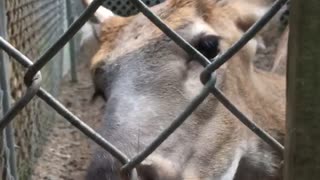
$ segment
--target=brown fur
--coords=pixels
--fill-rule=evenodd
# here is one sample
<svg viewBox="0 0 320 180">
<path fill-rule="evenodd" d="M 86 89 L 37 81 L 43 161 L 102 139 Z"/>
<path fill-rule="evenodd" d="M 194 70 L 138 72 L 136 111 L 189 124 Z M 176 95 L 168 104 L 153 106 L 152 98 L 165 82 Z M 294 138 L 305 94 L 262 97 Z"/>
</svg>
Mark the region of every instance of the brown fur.
<svg viewBox="0 0 320 180">
<path fill-rule="evenodd" d="M 125 18 L 119 17 L 114 17 L 109 20 L 108 21 L 103 23 L 101 29 L 101 35 L 99 41 L 103 42 L 102 43 L 100 48 L 91 62 L 91 69 L 94 74 L 96 68 L 105 64 L 105 62 L 103 61 L 109 50 L 113 48 L 114 46 L 115 41 L 114 37 L 117 37 L 119 32 L 126 24 L 126 23 L 130 20 Z"/>
<path fill-rule="evenodd" d="M 232 177 L 236 180 L 272 180 L 281 179 L 281 156 L 273 150 L 239 121 L 214 98 L 210 96 L 177 131 L 162 146 L 137 168 L 140 179 L 145 180 L 153 179 L 158 180 L 204 179 L 208 178 L 216 180 L 220 179 L 224 180 L 229 178 L 224 177 L 231 167 L 239 149 L 241 155 L 237 171 Z M 129 113 L 116 115 L 127 120 L 122 128 L 129 128 L 127 132 L 107 132 L 105 136 L 127 153 L 131 154 L 126 145 L 131 143 L 117 140 L 117 133 L 122 133 L 125 139 L 125 134 L 136 133 L 135 124 L 139 124 L 141 136 L 141 141 L 149 142 L 149 136 L 154 137 L 158 134 L 154 131 L 158 122 L 163 126 L 167 126 L 172 115 L 167 112 L 178 113 L 199 90 L 202 86 L 199 80 L 199 75 L 203 68 L 194 61 L 183 61 L 187 55 L 179 47 L 168 41 L 161 31 L 150 22 L 141 14 L 129 18 L 113 17 L 106 20 L 102 26 L 100 48 L 91 61 L 91 69 L 94 79 L 110 78 L 108 67 L 120 64 L 124 68 L 140 54 L 142 58 L 136 60 L 138 64 L 141 60 L 143 65 L 149 63 L 161 73 L 146 75 L 146 83 L 130 81 L 138 84 L 135 88 L 139 89 L 145 86 L 149 89 L 137 91 L 151 99 L 148 107 L 160 107 L 155 110 L 165 117 L 160 116 L 158 121 L 152 123 L 153 116 L 149 114 L 148 108 L 132 112 L 135 118 L 131 117 Z M 253 39 L 224 65 L 217 72 L 218 81 L 217 85 L 234 104 L 251 119 L 280 141 L 284 138 L 285 91 L 284 77 L 255 69 L 251 62 L 256 53 L 257 43 Z M 206 24 L 208 28 L 204 27 L 204 33 L 214 33 L 221 37 L 220 50 L 225 51 L 242 36 L 244 31 L 248 29 L 266 8 L 265 4 L 257 1 L 233 0 L 169 0 L 153 8 L 153 12 L 160 16 L 164 22 L 183 36 L 187 41 L 192 42 L 194 34 L 190 33 L 194 23 Z M 94 172 L 101 162 L 106 167 L 100 160 L 93 160 L 88 172 L 88 179 L 100 180 Z M 169 57 L 173 54 L 166 54 L 172 51 L 176 57 L 177 61 L 167 61 L 166 57 L 156 56 L 159 50 Z M 129 100 L 119 101 L 120 105 L 112 102 L 106 105 L 111 109 L 121 107 L 121 103 L 130 105 Z M 140 78 L 146 73 L 150 73 L 147 69 L 139 70 L 140 67 L 133 67 L 133 73 L 141 73 Z M 99 81 L 102 90 L 108 89 L 106 81 Z M 163 99 L 160 104 L 152 104 L 153 97 Z M 108 155 L 104 155 L 104 162 L 113 162 Z M 130 96 L 131 88 L 127 86 L 126 95 Z M 143 57 L 152 57 L 153 53 L 155 57 L 144 61 Z M 134 120 L 134 125 L 130 129 L 130 122 Z M 126 87 L 125 83 L 118 82 L 122 87 Z M 97 69 L 106 71 L 97 74 Z M 106 122 L 111 121 L 106 113 Z M 114 164 L 110 167 L 118 167 L 118 164 Z M 108 90 L 107 94 L 120 92 L 112 92 Z M 127 62 L 122 64 L 123 58 Z M 150 92 L 151 96 L 147 96 Z"/>
</svg>

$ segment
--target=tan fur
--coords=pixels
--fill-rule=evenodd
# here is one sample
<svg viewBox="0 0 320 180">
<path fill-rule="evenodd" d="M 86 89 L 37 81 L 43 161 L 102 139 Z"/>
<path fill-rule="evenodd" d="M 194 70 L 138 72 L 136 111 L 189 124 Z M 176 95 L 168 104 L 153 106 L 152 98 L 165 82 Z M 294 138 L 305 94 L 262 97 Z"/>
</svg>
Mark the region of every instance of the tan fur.
<svg viewBox="0 0 320 180">
<path fill-rule="evenodd" d="M 239 156 L 240 162 L 238 169 L 233 179 L 238 180 L 276 180 L 281 179 L 280 155 L 274 151 L 246 127 L 218 102 L 214 97 L 210 96 L 193 114 L 190 118 L 176 133 L 176 137 L 182 137 L 185 129 L 189 129 L 190 140 L 193 145 L 193 152 L 186 164 L 180 164 L 178 155 L 184 155 L 185 148 L 192 148 L 182 143 L 176 150 L 176 156 L 170 157 L 164 157 L 160 154 L 167 151 L 163 150 L 177 144 L 176 138 L 168 139 L 165 145 L 146 160 L 153 167 L 158 169 L 156 180 L 205 179 L 221 180 L 229 179 L 225 174 L 232 165 L 232 161 Z M 256 69 L 251 62 L 256 54 L 257 42 L 254 38 L 223 66 L 218 71 L 218 87 L 240 110 L 261 127 L 282 142 L 284 135 L 285 93 L 285 84 L 284 77 Z M 258 1 L 233 0 L 169 0 L 153 8 L 153 12 L 160 16 L 167 25 L 178 32 L 189 42 L 193 39 L 190 34 L 188 27 L 196 23 L 207 24 L 208 28 L 204 27 L 204 33 L 214 33 L 221 37 L 220 48 L 223 53 L 243 35 L 244 31 L 248 29 L 262 14 L 267 8 L 266 3 L 258 3 Z M 113 17 L 103 22 L 100 40 L 102 42 L 100 48 L 92 60 L 91 67 L 93 74 L 97 68 L 112 64 L 123 56 L 138 51 L 144 47 L 148 47 L 149 43 L 165 35 L 141 14 L 129 18 Z M 202 70 L 201 66 L 189 64 L 192 70 L 181 68 L 185 80 L 184 89 L 178 89 L 184 96 L 191 99 L 203 87 L 198 78 Z M 168 43 L 170 47 L 177 55 L 186 56 L 181 49 Z M 165 110 L 170 105 L 174 106 L 178 104 L 158 105 Z M 167 83 L 168 87 L 160 86 L 169 92 L 171 85 Z M 160 96 L 169 96 L 164 92 Z M 158 60 L 165 61 L 165 57 Z M 145 169 L 139 170 L 143 173 Z"/>
<path fill-rule="evenodd" d="M 284 75 L 286 72 L 287 57 L 288 45 L 289 31 L 289 27 L 286 27 L 286 28 L 281 36 L 281 38 L 278 45 L 276 54 L 275 55 L 274 66 L 273 64 L 272 72 L 273 72 Z"/>
<path fill-rule="evenodd" d="M 113 48 L 115 43 L 116 43 L 114 37 L 117 37 L 119 32 L 126 25 L 129 20 L 121 17 L 114 17 L 102 23 L 101 31 L 101 35 L 99 39 L 102 43 L 101 42 L 101 46 L 96 54 L 92 59 L 90 68 L 93 74 L 94 74 L 96 68 L 105 64 L 104 60 L 109 51 Z"/>
</svg>

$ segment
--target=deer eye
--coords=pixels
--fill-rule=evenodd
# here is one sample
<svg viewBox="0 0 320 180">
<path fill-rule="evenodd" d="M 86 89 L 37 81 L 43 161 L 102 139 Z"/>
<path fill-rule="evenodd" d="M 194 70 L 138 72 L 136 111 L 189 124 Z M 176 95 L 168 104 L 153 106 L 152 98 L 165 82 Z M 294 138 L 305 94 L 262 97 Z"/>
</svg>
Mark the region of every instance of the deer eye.
<svg viewBox="0 0 320 180">
<path fill-rule="evenodd" d="M 219 48 L 219 42 L 220 38 L 219 36 L 211 35 L 204 35 L 199 38 L 197 43 L 195 44 L 195 48 L 199 51 L 206 57 L 210 59 L 211 59 L 218 55 L 220 51 Z"/>
</svg>

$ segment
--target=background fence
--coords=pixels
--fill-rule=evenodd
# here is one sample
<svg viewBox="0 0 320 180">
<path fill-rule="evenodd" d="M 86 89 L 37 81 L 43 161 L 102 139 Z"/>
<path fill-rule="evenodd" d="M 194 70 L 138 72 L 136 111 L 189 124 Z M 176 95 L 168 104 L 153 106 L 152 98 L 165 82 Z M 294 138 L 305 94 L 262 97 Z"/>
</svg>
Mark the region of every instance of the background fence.
<svg viewBox="0 0 320 180">
<path fill-rule="evenodd" d="M 103 4 L 103 5 L 109 9 L 113 12 L 121 16 L 129 16 L 138 13 L 139 11 L 132 3 L 130 0 L 105 0 Z M 151 6 L 158 4 L 164 1 L 165 0 L 143 0 L 143 1 L 146 5 Z"/>
<path fill-rule="evenodd" d="M 77 16 L 83 10 L 81 2 L 76 0 L 70 1 L 71 10 L 67 13 L 67 5 L 65 0 L 0 0 L 1 11 L 1 17 L 0 26 L 1 36 L 5 37 L 15 47 L 31 59 L 34 59 L 44 52 L 50 45 L 54 43 L 61 34 L 66 30 L 70 16 Z M 10 179 L 11 175 L 16 176 L 14 168 L 9 166 L 10 158 L 10 151 L 15 150 L 17 155 L 16 161 L 19 172 L 17 176 L 21 179 L 28 179 L 31 173 L 32 167 L 37 158 L 40 154 L 50 128 L 55 121 L 55 113 L 49 109 L 47 105 L 35 98 L 16 118 L 12 125 L 14 130 L 13 134 L 16 140 L 15 143 L 10 144 L 10 134 L 6 133 L 3 135 L 0 148 L 1 155 L 0 164 L 0 179 Z M 0 103 L 0 112 L 8 110 L 4 107 L 13 103 L 22 96 L 22 94 L 26 89 L 23 82 L 23 76 L 25 69 L 15 61 L 11 59 L 8 62 L 8 57 L 4 54 L 0 54 L 2 76 L 0 75 L 1 80 L 8 82 L 5 88 L 3 82 L 0 87 L 0 97 L 3 97 Z M 69 71 L 70 65 L 70 57 L 71 49 L 67 46 L 64 50 L 57 54 L 51 62 L 42 70 L 43 86 L 51 93 L 55 96 L 58 94 L 60 81 L 63 75 Z M 4 102 L 7 97 L 8 102 Z"/>
</svg>

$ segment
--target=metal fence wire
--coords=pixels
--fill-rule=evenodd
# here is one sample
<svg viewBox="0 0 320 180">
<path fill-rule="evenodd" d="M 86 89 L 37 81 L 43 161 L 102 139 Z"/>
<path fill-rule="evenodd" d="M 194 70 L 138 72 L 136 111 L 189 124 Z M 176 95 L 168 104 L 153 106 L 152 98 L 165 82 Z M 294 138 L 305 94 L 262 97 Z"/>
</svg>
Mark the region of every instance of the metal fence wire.
<svg viewBox="0 0 320 180">
<path fill-rule="evenodd" d="M 105 0 L 103 4 L 106 8 L 110 9 L 112 12 L 121 16 L 129 16 L 138 13 L 139 10 L 133 6 L 133 5 L 130 0 Z M 158 4 L 164 1 L 165 0 L 143 0 L 143 1 L 146 5 L 151 6 Z"/>
<path fill-rule="evenodd" d="M 76 33 L 103 3 L 105 0 L 96 0 L 91 3 L 81 15 L 59 39 L 56 43 L 55 43 L 42 55 L 34 63 L 23 54 L 16 49 L 2 37 L 0 37 L 0 48 L 4 50 L 7 54 L 16 60 L 27 69 L 24 79 L 27 89 L 23 97 L 19 99 L 7 113 L 3 117 L 0 122 L 0 130 L 2 131 L 29 102 L 36 96 L 38 96 L 83 133 L 111 154 L 123 164 L 122 173 L 128 173 L 140 163 L 149 155 L 179 127 L 188 117 L 206 98 L 209 94 L 213 94 L 224 106 L 246 126 L 282 155 L 284 151 L 284 147 L 277 141 L 237 109 L 237 107 L 230 102 L 220 90 L 215 87 L 216 78 L 215 71 L 236 53 L 265 26 L 286 2 L 286 0 L 278 0 L 274 2 L 269 11 L 248 30 L 239 41 L 232 45 L 232 47 L 220 55 L 210 60 L 205 57 L 165 24 L 161 19 L 151 12 L 147 5 L 140 0 L 130 0 L 136 7 L 141 12 L 177 44 L 187 52 L 198 59 L 204 66 L 204 70 L 201 74 L 201 81 L 204 85 L 201 91 L 192 101 L 182 113 L 174 120 L 170 126 L 166 129 L 144 150 L 141 153 L 130 159 L 123 153 L 105 139 L 68 110 L 65 106 L 55 99 L 54 97 L 41 87 L 41 75 L 40 71 L 52 58 Z"/>
<path fill-rule="evenodd" d="M 4 38 L 20 51 L 32 60 L 39 56 L 49 48 L 67 28 L 67 18 L 78 15 L 83 11 L 81 0 L 0 0 L 0 35 Z M 41 154 L 48 137 L 52 125 L 55 121 L 57 114 L 44 102 L 37 98 L 31 101 L 15 118 L 15 121 L 5 129 L 3 135 L 0 134 L 0 140 L 3 144 L 0 148 L 0 179 L 6 180 L 11 176 L 22 179 L 28 179 L 32 172 L 32 168 Z M 2 100 L 0 103 L 0 111 L 6 112 L 11 106 L 12 102 L 22 97 L 26 88 L 23 82 L 23 77 L 26 69 L 16 62 L 13 57 L 9 58 L 5 52 L 1 50 L 0 55 L 0 89 L 4 92 Z M 56 55 L 46 67 L 41 70 L 43 79 L 42 86 L 55 97 L 59 92 L 59 85 L 64 74 L 72 67 L 71 58 L 72 49 L 65 48 Z M 72 5 L 71 11 L 66 8 L 67 1 Z M 19 169 L 19 174 L 15 173 L 15 164 Z M 73 40 L 79 40 L 77 34 Z M 6 173 L 5 169 L 10 169 L 10 173 Z M 68 45 L 71 46 L 71 40 Z"/>
</svg>

